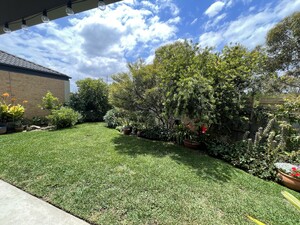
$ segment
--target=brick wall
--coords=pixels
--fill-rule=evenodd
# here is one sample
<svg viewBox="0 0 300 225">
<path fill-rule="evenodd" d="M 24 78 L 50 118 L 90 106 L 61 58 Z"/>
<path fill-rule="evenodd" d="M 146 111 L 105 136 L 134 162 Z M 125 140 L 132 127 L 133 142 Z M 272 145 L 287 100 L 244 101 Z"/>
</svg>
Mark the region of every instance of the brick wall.
<svg viewBox="0 0 300 225">
<path fill-rule="evenodd" d="M 61 102 L 64 102 L 66 97 L 65 88 L 67 81 L 44 77 L 31 75 L 20 73 L 11 72 L 0 70 L 0 96 L 5 92 L 9 93 L 13 97 L 14 97 L 18 100 L 15 102 L 23 104 L 23 100 L 27 100 L 29 102 L 25 106 L 26 111 L 24 117 L 27 118 L 31 118 L 34 116 L 43 116 L 47 115 L 47 112 L 40 109 L 37 105 L 41 104 L 41 100 L 48 90 L 52 92 L 55 97 L 58 97 Z"/>
</svg>

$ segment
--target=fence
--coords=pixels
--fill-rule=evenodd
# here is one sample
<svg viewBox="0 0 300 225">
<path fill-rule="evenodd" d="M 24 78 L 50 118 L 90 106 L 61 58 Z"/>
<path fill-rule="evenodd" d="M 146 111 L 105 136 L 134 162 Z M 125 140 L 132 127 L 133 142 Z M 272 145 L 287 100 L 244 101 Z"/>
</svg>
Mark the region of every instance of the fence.
<svg viewBox="0 0 300 225">
<path fill-rule="evenodd" d="M 284 99 L 279 97 L 263 97 L 259 99 L 259 105 L 264 106 L 272 106 L 279 105 L 284 103 Z"/>
</svg>

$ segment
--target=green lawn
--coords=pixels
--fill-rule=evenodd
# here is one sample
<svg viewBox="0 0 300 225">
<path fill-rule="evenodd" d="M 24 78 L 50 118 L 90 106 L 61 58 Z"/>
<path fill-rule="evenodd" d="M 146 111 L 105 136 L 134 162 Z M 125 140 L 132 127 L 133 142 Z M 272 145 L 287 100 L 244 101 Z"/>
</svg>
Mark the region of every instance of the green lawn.
<svg viewBox="0 0 300 225">
<path fill-rule="evenodd" d="M 286 202 L 280 193 L 281 190 L 288 190 L 281 186 L 271 182 L 267 182 L 252 176 L 221 161 L 175 145 L 161 142 L 155 142 L 131 136 L 123 136 L 116 131 L 105 127 L 103 123 L 79 125 L 75 128 L 58 131 L 18 133 L 0 136 L 0 178 L 65 210 L 94 224 L 242 224 L 251 224 L 244 216 L 248 214 L 269 224 L 299 224 L 300 218 L 299 212 Z M 300 194 L 289 190 L 293 194 L 300 199 Z"/>
</svg>

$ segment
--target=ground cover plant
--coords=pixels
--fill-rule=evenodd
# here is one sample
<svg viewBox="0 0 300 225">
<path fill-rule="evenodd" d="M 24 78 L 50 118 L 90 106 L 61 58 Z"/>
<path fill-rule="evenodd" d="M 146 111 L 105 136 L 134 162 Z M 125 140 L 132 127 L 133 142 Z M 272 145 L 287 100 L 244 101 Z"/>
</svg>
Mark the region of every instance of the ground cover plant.
<svg viewBox="0 0 300 225">
<path fill-rule="evenodd" d="M 2 135 L 0 139 L 0 178 L 17 186 L 61 208 L 94 224 L 252 224 L 245 216 L 250 215 L 268 224 L 298 224 L 299 219 L 297 210 L 281 197 L 281 190 L 287 190 L 298 198 L 300 194 L 287 189 L 273 182 L 267 182 L 235 168 L 224 162 L 170 143 L 152 141 L 131 136 L 126 136 L 113 129 L 108 129 L 101 123 L 77 125 L 73 128 L 54 131 L 19 133 L 8 135 Z"/>
</svg>

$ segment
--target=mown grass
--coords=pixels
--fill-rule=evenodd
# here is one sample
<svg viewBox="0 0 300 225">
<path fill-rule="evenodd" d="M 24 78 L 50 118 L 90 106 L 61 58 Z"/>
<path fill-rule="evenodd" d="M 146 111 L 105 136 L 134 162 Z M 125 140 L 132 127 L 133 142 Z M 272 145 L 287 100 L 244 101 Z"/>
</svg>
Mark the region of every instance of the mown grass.
<svg viewBox="0 0 300 225">
<path fill-rule="evenodd" d="M 252 224 L 244 217 L 248 214 L 269 224 L 299 224 L 300 218 L 299 213 L 280 194 L 281 190 L 287 190 L 299 198 L 299 194 L 274 183 L 261 180 L 214 158 L 169 143 L 155 142 L 130 136 L 123 136 L 116 131 L 105 127 L 103 123 L 96 124 L 83 124 L 71 129 L 48 132 L 40 132 L 18 133 L 0 136 L 0 178 L 65 210 L 94 224 L 243 224 Z"/>
</svg>

